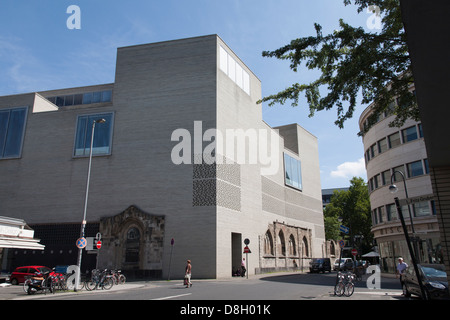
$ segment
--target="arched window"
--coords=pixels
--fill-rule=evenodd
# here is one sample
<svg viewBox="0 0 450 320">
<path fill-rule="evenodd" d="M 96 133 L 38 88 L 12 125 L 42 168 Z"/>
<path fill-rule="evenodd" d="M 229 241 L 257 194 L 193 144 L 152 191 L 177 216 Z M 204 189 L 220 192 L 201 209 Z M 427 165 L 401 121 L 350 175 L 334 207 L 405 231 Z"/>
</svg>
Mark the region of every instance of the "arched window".
<svg viewBox="0 0 450 320">
<path fill-rule="evenodd" d="M 306 237 L 307 236 L 304 236 L 302 242 L 302 246 L 303 256 L 305 257 L 309 257 L 309 250 L 308 241 Z"/>
<path fill-rule="evenodd" d="M 292 256 L 296 256 L 297 254 L 295 240 L 294 236 L 291 234 L 289 238 L 288 246 L 289 250 L 289 255 Z"/>
<path fill-rule="evenodd" d="M 271 255 L 273 255 L 273 239 L 270 231 L 268 230 L 265 235 L 264 244 L 264 254 Z"/>
<path fill-rule="evenodd" d="M 139 262 L 140 240 L 140 230 L 135 227 L 131 227 L 127 232 L 126 244 L 125 261 L 125 262 L 130 263 L 137 263 Z"/>
<path fill-rule="evenodd" d="M 283 231 L 281 229 L 278 235 L 278 249 L 279 249 L 278 253 L 283 256 L 287 255 L 286 254 L 285 240 Z"/>
<path fill-rule="evenodd" d="M 336 254 L 335 246 L 334 241 L 331 241 L 330 244 L 330 255 L 331 255 L 335 256 Z"/>
</svg>

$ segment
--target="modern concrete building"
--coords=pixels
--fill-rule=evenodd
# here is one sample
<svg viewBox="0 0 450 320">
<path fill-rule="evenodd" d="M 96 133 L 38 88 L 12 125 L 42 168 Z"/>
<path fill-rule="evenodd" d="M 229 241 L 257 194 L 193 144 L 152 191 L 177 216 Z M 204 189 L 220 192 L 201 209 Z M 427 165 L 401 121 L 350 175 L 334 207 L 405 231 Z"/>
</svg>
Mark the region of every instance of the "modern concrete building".
<svg viewBox="0 0 450 320">
<path fill-rule="evenodd" d="M 249 239 L 248 269 L 250 274 L 270 270 L 294 268 L 307 263 L 309 257 L 323 257 L 325 242 L 321 194 L 317 138 L 296 124 L 271 129 L 262 119 L 260 80 L 216 34 L 200 37 L 120 48 L 117 52 L 115 83 L 0 97 L 0 214 L 25 219 L 46 247 L 43 253 L 16 250 L 9 253 L 9 263 L 12 267 L 23 263 L 76 264 L 78 252 L 75 243 L 80 234 L 85 198 L 92 127 L 95 131 L 86 221 L 86 238 L 101 234 L 102 246 L 100 250 L 83 254 L 82 270 L 95 267 L 120 268 L 130 275 L 164 277 L 183 277 L 186 259 L 192 260 L 194 278 L 218 278 L 231 277 L 232 271 L 240 266 L 243 256 L 244 240 Z"/>
<path fill-rule="evenodd" d="M 398 257 L 403 257 L 409 264 L 411 260 L 403 231 L 394 202 L 394 197 L 398 197 L 402 202 L 402 210 L 408 230 L 415 239 L 414 244 L 417 256 L 421 262 L 432 263 L 442 261 L 442 256 L 438 224 L 436 216 L 436 211 L 428 165 L 428 159 L 421 124 L 408 119 L 401 128 L 389 127 L 389 123 L 393 120 L 393 115 L 386 114 L 364 135 L 363 140 L 373 222 L 372 231 L 378 246 L 382 271 L 394 273 Z M 365 123 L 371 112 L 371 104 L 361 115 L 359 120 L 360 130 L 364 128 Z M 393 195 L 390 191 L 391 179 L 399 190 Z M 409 202 L 409 209 L 406 201 L 405 184 Z M 405 183 L 403 181 L 402 173 L 405 178 Z"/>
</svg>

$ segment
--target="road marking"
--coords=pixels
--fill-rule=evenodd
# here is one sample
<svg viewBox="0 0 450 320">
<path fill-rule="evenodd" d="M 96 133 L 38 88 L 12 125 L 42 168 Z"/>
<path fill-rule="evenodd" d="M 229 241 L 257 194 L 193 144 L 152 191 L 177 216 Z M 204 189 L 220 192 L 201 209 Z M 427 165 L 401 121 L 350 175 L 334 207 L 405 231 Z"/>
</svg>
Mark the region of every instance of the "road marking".
<svg viewBox="0 0 450 320">
<path fill-rule="evenodd" d="M 367 292 L 363 292 L 355 291 L 355 294 L 362 294 L 375 295 L 392 296 L 397 296 L 402 294 L 402 291 L 384 292 L 385 291 L 380 292 L 372 291 Z"/>
<path fill-rule="evenodd" d="M 150 300 L 165 300 L 179 297 L 191 295 L 193 293 L 186 293 L 188 294 L 184 294 L 172 296 L 165 297 L 153 299 Z"/>
</svg>

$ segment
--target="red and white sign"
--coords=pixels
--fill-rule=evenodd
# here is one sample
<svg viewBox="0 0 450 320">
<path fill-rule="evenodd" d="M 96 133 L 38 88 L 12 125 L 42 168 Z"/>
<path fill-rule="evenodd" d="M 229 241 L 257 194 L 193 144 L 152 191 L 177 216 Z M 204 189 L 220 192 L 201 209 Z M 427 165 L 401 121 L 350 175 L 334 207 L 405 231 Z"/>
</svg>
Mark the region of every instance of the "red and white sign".
<svg viewBox="0 0 450 320">
<path fill-rule="evenodd" d="M 358 252 L 357 249 L 352 249 L 351 252 L 352 255 L 355 256 L 359 253 Z"/>
<path fill-rule="evenodd" d="M 248 246 L 245 246 L 244 248 L 244 252 L 242 253 L 251 253 L 251 252 Z"/>
<path fill-rule="evenodd" d="M 102 244 L 102 242 L 101 241 L 97 241 L 96 244 L 96 248 L 99 249 L 101 248 Z"/>
</svg>

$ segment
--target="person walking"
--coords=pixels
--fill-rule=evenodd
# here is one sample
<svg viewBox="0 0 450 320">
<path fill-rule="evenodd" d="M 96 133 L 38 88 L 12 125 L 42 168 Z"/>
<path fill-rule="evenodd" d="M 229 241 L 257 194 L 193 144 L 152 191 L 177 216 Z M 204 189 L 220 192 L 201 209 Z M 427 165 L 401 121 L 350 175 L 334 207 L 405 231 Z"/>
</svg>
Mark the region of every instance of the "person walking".
<svg viewBox="0 0 450 320">
<path fill-rule="evenodd" d="M 403 258 L 399 257 L 398 259 L 397 272 L 396 270 L 397 277 L 401 278 L 400 279 L 400 283 L 403 291 L 404 289 L 404 275 L 408 266 L 403 260 Z M 405 294 L 405 292 L 402 293 Z"/>
<path fill-rule="evenodd" d="M 189 260 L 187 260 L 187 264 L 185 270 L 185 282 L 186 288 L 192 287 L 191 278 L 191 272 L 192 268 L 191 261 Z"/>
<path fill-rule="evenodd" d="M 241 263 L 241 277 L 244 277 L 246 272 L 246 268 L 245 259 L 244 257 Z"/>
</svg>

